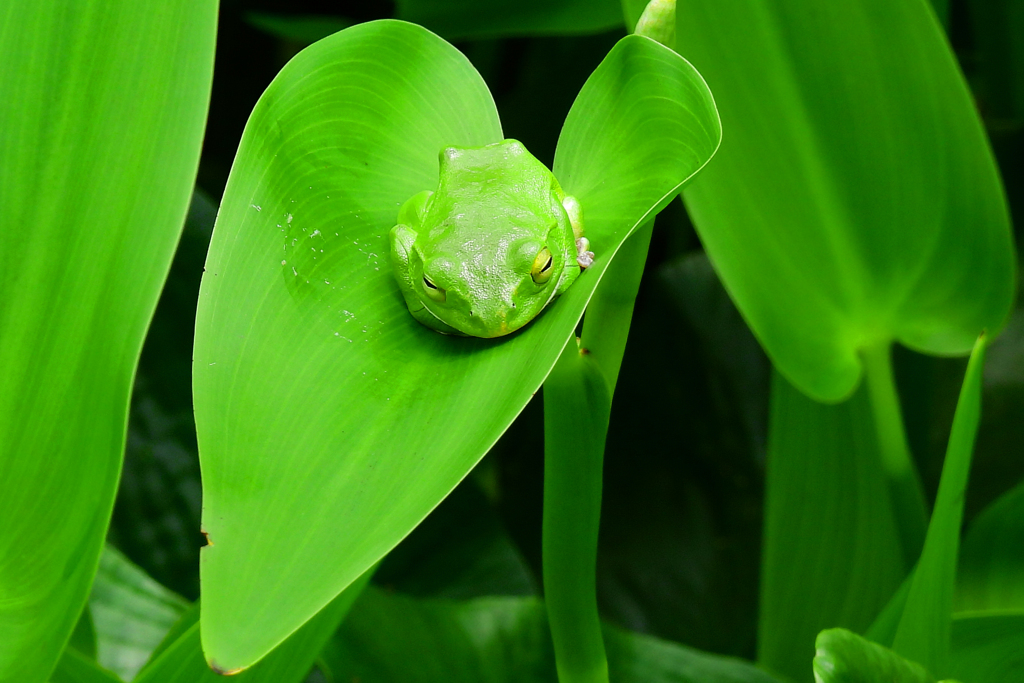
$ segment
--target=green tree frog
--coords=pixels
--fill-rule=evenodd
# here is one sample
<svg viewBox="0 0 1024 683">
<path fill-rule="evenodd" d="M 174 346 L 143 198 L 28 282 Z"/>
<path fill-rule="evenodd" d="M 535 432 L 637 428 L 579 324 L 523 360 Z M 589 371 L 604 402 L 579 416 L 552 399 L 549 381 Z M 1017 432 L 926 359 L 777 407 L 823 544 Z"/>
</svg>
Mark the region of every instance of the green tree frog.
<svg viewBox="0 0 1024 683">
<path fill-rule="evenodd" d="M 595 257 L 583 235 L 582 209 L 576 199 L 565 194 L 553 174 L 518 141 L 508 140 L 477 148 L 448 147 L 440 153 L 439 184 L 436 191 L 424 191 L 410 198 L 399 210 L 397 225 L 390 231 L 391 259 L 394 273 L 411 314 L 422 324 L 446 334 L 491 338 L 506 335 L 524 326 L 576 280 L 582 269 L 591 265 Z"/>
</svg>

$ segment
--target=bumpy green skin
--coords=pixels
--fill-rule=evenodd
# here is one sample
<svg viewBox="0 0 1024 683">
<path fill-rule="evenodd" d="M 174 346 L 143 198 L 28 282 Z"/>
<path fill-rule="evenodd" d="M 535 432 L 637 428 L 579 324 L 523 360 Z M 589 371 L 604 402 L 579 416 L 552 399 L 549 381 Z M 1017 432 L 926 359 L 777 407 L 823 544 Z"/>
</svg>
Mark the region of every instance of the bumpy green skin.
<svg viewBox="0 0 1024 683">
<path fill-rule="evenodd" d="M 447 148 L 440 153 L 440 181 L 436 192 L 424 191 L 409 199 L 400 210 L 397 224 L 390 232 L 392 266 L 401 291 L 414 318 L 441 333 L 489 338 L 506 335 L 524 326 L 572 284 L 593 257 L 582 234 L 582 213 L 576 200 L 564 194 L 553 174 L 517 141 L 507 140 L 480 148 Z M 551 253 L 550 278 L 539 285 L 531 274 L 539 253 L 546 247 Z M 425 275 L 437 289 L 431 289 L 424 280 Z"/>
</svg>

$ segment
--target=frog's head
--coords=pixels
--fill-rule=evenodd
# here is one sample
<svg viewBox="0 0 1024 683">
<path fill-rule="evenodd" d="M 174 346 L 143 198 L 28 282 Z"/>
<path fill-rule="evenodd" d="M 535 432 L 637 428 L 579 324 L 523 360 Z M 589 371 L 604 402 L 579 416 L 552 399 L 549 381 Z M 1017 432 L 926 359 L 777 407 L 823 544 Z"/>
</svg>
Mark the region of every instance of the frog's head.
<svg viewBox="0 0 1024 683">
<path fill-rule="evenodd" d="M 577 236 L 582 238 L 582 217 L 577 200 L 565 195 L 552 173 L 517 141 L 507 140 L 478 148 L 447 147 L 440 153 L 438 189 L 417 194 L 403 205 L 391 234 L 392 261 L 400 289 L 413 316 L 422 323 L 444 333 L 490 338 L 506 335 L 526 325 L 579 275 Z"/>
<path fill-rule="evenodd" d="M 411 270 L 419 288 L 419 297 L 427 311 L 439 321 L 465 335 L 488 338 L 506 335 L 526 325 L 564 288 L 567 278 L 575 278 L 580 270 L 574 259 L 568 259 L 564 244 L 566 237 L 554 226 L 547 240 L 525 237 L 498 240 L 481 250 L 472 243 L 467 248 L 433 254 L 428 257 L 414 247 Z"/>
</svg>

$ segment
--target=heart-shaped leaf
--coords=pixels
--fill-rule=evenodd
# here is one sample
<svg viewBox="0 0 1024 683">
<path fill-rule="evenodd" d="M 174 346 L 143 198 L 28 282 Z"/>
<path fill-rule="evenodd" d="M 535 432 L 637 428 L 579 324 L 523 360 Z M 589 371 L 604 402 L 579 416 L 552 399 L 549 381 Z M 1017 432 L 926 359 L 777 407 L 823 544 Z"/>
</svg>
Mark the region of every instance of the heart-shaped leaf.
<svg viewBox="0 0 1024 683">
<path fill-rule="evenodd" d="M 618 44 L 587 83 L 568 118 L 556 165 L 563 187 L 583 203 L 588 234 L 599 255 L 595 264 L 537 320 L 515 335 L 494 340 L 442 336 L 412 319 L 389 270 L 387 237 L 401 203 L 417 192 L 436 187 L 439 151 L 449 145 L 487 145 L 502 136 L 486 85 L 461 54 L 425 29 L 393 20 L 359 25 L 327 38 L 299 54 L 270 85 L 248 122 L 221 206 L 200 294 L 193 372 L 196 416 L 204 483 L 204 527 L 210 538 L 202 558 L 202 635 L 206 655 L 224 670 L 249 666 L 285 638 L 407 535 L 482 457 L 538 389 L 568 339 L 612 255 L 643 217 L 673 194 L 713 155 L 720 136 L 713 100 L 697 71 L 673 52 L 643 37 L 627 37 Z"/>
<path fill-rule="evenodd" d="M 835 401 L 850 395 L 861 377 L 861 348 L 894 340 L 921 352 L 946 355 L 967 353 L 983 328 L 995 334 L 1008 316 L 1013 291 L 1014 261 L 1007 210 L 994 161 L 964 79 L 930 7 L 918 0 L 869 0 L 827 3 L 810 10 L 806 1 L 696 0 L 678 4 L 678 46 L 708 78 L 721 108 L 727 135 L 717 162 L 684 196 L 703 243 L 732 297 L 779 370 L 797 387 L 818 400 Z"/>
</svg>

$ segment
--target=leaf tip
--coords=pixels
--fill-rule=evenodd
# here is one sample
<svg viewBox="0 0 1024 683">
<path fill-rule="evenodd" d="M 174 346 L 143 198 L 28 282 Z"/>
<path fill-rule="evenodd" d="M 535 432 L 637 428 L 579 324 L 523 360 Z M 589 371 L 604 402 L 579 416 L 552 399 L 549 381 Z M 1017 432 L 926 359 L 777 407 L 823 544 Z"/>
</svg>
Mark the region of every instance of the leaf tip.
<svg viewBox="0 0 1024 683">
<path fill-rule="evenodd" d="M 231 676 L 240 673 L 244 670 L 244 667 L 239 667 L 231 669 L 226 669 L 219 666 L 212 658 L 207 662 L 210 669 L 215 673 L 222 676 Z"/>
</svg>

